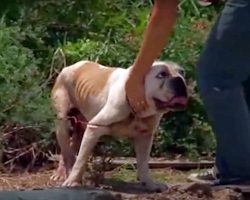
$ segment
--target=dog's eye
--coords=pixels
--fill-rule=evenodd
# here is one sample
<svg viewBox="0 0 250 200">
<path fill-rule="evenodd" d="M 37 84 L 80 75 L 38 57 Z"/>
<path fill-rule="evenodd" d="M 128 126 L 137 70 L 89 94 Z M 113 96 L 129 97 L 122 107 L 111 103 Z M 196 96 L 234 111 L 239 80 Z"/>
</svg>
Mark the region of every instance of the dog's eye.
<svg viewBox="0 0 250 200">
<path fill-rule="evenodd" d="M 159 73 L 156 77 L 156 78 L 161 79 L 166 78 L 168 75 L 169 74 L 165 71 L 163 71 Z"/>
<path fill-rule="evenodd" d="M 183 69 L 179 69 L 178 71 L 180 75 L 185 76 L 185 70 Z"/>
</svg>

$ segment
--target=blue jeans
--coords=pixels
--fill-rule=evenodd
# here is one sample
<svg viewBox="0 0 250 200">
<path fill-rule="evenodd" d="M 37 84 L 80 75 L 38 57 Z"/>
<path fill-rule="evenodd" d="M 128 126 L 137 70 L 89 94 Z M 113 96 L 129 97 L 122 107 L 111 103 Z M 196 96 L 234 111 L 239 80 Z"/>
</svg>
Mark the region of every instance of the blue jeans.
<svg viewBox="0 0 250 200">
<path fill-rule="evenodd" d="M 221 180 L 246 179 L 250 179 L 250 114 L 248 105 L 250 105 L 250 15 L 250 0 L 228 0 L 221 14 L 217 20 L 209 36 L 198 63 L 197 74 L 198 85 L 199 91 L 216 137 L 217 144 L 216 153 L 216 165 L 220 173 Z"/>
</svg>

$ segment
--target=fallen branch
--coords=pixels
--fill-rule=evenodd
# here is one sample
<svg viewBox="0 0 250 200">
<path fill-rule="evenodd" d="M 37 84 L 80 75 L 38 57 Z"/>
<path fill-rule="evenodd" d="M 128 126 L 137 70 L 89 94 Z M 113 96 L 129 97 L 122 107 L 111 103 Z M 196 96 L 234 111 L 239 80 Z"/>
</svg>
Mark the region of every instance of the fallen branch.
<svg viewBox="0 0 250 200">
<path fill-rule="evenodd" d="M 188 161 L 174 160 L 173 161 L 167 160 L 163 158 L 151 158 L 149 162 L 149 167 L 152 168 L 172 168 L 182 170 L 188 170 L 200 168 L 209 168 L 213 166 L 215 162 L 211 161 L 204 161 L 206 160 L 196 162 L 192 161 Z M 111 165 L 115 168 L 122 165 L 136 165 L 136 159 L 134 158 L 114 158 L 111 163 Z"/>
<path fill-rule="evenodd" d="M 15 127 L 11 129 L 13 130 L 6 132 L 3 133 L 3 137 L 4 139 L 7 135 L 12 134 L 16 132 L 21 131 L 27 129 L 34 129 L 41 128 L 41 126 L 24 126 L 20 127 Z"/>
<path fill-rule="evenodd" d="M 182 170 L 200 169 L 203 168 L 209 168 L 213 167 L 214 163 L 214 161 L 211 161 L 203 160 L 195 162 L 196 161 L 192 161 L 172 160 L 168 160 L 164 158 L 154 158 L 154 157 L 150 159 L 149 163 L 149 167 L 157 169 L 158 168 L 170 168 Z M 136 159 L 131 157 L 113 157 L 109 162 L 110 168 L 116 168 L 122 166 L 136 166 Z M 60 156 L 58 155 L 53 155 L 50 159 L 57 162 Z M 103 158 L 99 156 L 98 156 L 94 159 L 101 161 Z"/>
</svg>

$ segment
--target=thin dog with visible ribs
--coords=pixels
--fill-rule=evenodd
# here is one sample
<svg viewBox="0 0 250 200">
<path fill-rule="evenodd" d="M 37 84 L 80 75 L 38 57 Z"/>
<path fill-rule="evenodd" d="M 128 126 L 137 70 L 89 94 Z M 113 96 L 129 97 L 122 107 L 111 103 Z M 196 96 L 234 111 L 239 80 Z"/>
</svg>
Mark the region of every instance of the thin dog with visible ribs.
<svg viewBox="0 0 250 200">
<path fill-rule="evenodd" d="M 65 174 L 66 179 L 62 186 L 75 186 L 81 184 L 82 178 L 88 158 L 101 136 L 108 135 L 131 138 L 133 142 L 136 155 L 138 175 L 139 179 L 149 191 L 163 191 L 168 187 L 164 184 L 156 183 L 150 178 L 148 163 L 154 134 L 159 124 L 160 120 L 165 113 L 182 109 L 186 107 L 188 99 L 186 83 L 183 74 L 183 68 L 173 62 L 167 61 L 155 61 L 152 66 L 145 79 L 145 92 L 146 100 L 149 106 L 147 110 L 135 118 L 127 101 L 125 91 L 125 84 L 129 74 L 131 67 L 127 69 L 108 67 L 102 65 L 91 61 L 81 61 L 64 68 L 60 73 L 57 78 L 52 91 L 53 106 L 57 115 L 56 128 L 56 135 L 61 151 L 62 158 L 60 161 L 57 171 L 52 178 L 56 179 Z"/>
</svg>

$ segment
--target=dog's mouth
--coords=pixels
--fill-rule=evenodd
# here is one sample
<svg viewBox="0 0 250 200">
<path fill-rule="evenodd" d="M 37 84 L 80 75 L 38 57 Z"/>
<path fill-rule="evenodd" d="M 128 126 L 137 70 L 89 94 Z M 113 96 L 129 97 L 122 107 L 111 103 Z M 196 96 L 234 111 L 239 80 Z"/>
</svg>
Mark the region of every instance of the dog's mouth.
<svg viewBox="0 0 250 200">
<path fill-rule="evenodd" d="M 163 101 L 159 99 L 154 97 L 153 99 L 155 103 L 157 109 L 160 110 L 168 109 L 175 110 L 182 110 L 186 108 L 187 104 L 187 98 L 185 97 L 181 97 L 176 96 L 172 97 L 169 101 Z"/>
</svg>

